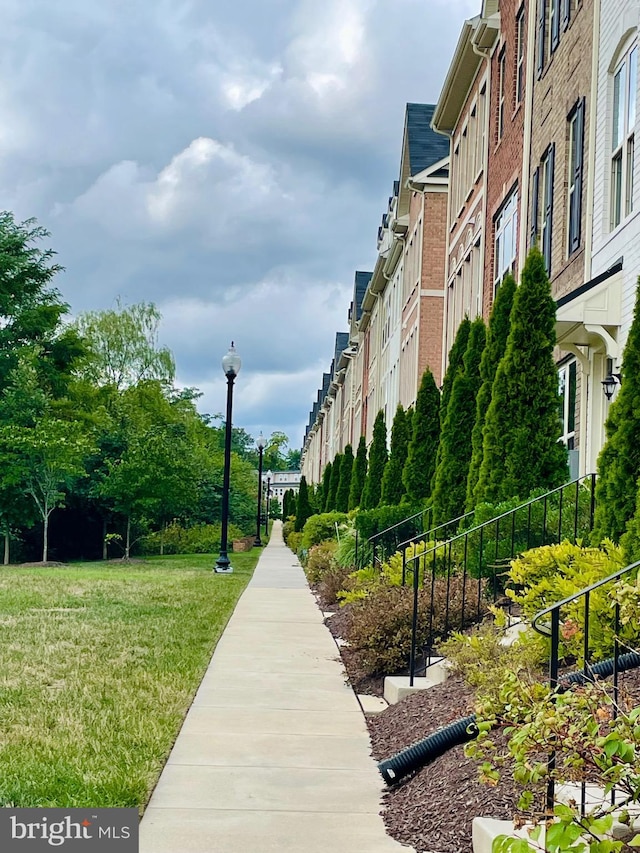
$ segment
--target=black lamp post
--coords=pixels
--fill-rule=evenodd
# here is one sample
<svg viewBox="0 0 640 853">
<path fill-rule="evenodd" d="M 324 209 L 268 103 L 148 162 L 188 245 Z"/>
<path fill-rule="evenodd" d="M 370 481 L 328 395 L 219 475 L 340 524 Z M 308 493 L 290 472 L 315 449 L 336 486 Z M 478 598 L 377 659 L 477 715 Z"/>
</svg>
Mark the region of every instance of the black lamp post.
<svg viewBox="0 0 640 853">
<path fill-rule="evenodd" d="M 225 434 L 224 474 L 223 483 L 220 553 L 213 570 L 217 573 L 232 573 L 233 569 L 227 554 L 230 476 L 230 464 L 232 429 L 232 409 L 233 387 L 234 381 L 241 367 L 241 360 L 235 350 L 234 343 L 232 342 L 229 350 L 222 360 L 222 368 L 227 380 L 227 400 Z"/>
<path fill-rule="evenodd" d="M 257 522 L 255 542 L 256 547 L 262 547 L 261 534 L 261 509 L 262 487 L 263 452 L 265 444 L 264 438 L 261 431 L 257 441 L 257 446 L 259 453 L 258 491 L 257 506 Z"/>
<path fill-rule="evenodd" d="M 269 531 L 269 510 L 270 488 L 272 473 L 271 471 L 268 471 L 266 475 L 267 480 L 266 487 L 266 506 L 265 529 L 265 535 L 269 536 L 268 535 Z"/>
</svg>

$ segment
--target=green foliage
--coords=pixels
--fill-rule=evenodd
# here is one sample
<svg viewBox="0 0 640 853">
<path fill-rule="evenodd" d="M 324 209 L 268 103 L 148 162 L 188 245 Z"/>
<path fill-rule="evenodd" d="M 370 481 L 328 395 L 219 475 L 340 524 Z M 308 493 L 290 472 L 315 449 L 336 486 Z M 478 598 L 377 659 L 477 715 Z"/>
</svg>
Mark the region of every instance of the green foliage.
<svg viewBox="0 0 640 853">
<path fill-rule="evenodd" d="M 431 493 L 431 484 L 435 470 L 440 434 L 440 394 L 431 371 L 427 368 L 422 377 L 421 384 L 417 395 L 415 412 L 412 417 L 412 431 L 408 447 L 407 458 L 403 472 L 403 482 L 409 499 L 415 502 L 429 498 Z"/>
<path fill-rule="evenodd" d="M 382 482 L 381 501 L 382 505 L 396 505 L 400 504 L 405 494 L 405 488 L 403 482 L 403 473 L 407 458 L 409 438 L 409 428 L 412 419 L 408 419 L 403 407 L 399 404 L 397 408 L 392 427 L 390 453 L 388 461 L 385 468 Z"/>
<path fill-rule="evenodd" d="M 476 415 L 476 397 L 481 384 L 480 365 L 486 338 L 485 324 L 481 318 L 477 318 L 471 325 L 462 369 L 458 371 L 453 382 L 447 413 L 443 423 L 440 441 L 439 463 L 436 469 L 433 499 L 434 523 L 442 523 L 464 514 L 468 474 L 472 451 L 471 438 Z"/>
<path fill-rule="evenodd" d="M 350 570 L 356 565 L 356 531 L 353 523 L 348 522 L 347 524 L 341 526 L 340 533 L 340 538 L 335 556 L 336 563 L 340 566 Z"/>
<path fill-rule="evenodd" d="M 530 620 L 538 611 L 579 591 L 624 567 L 627 563 L 622 549 L 606 540 L 602 548 L 582 547 L 565 541 L 559 544 L 540 547 L 526 552 L 512 562 L 509 574 L 509 587 L 506 592 L 510 599 L 520 606 L 524 615 Z M 607 585 L 590 592 L 589 646 L 595 660 L 603 660 L 613 653 L 615 620 L 611 590 Z M 583 653 L 584 641 L 584 599 L 579 599 L 562 608 L 561 653 L 563 657 L 580 659 Z M 640 625 L 628 621 L 620 636 L 625 643 L 631 644 L 640 640 Z"/>
<path fill-rule="evenodd" d="M 336 495 L 336 511 L 346 513 L 348 509 L 352 473 L 354 464 L 354 460 L 352 448 L 349 443 L 346 447 L 340 463 L 340 477 Z"/>
<path fill-rule="evenodd" d="M 516 287 L 516 280 L 511 274 L 507 274 L 498 289 L 492 309 L 487 332 L 486 346 L 483 352 L 480 367 L 481 385 L 476 400 L 476 415 L 471 439 L 472 453 L 467 483 L 466 506 L 467 511 L 473 510 L 477 502 L 475 492 L 479 477 L 483 454 L 483 434 L 486 415 L 491 399 L 493 384 L 499 363 L 504 355 L 510 327 L 510 318 Z"/>
<path fill-rule="evenodd" d="M 448 366 L 444 376 L 441 391 L 441 422 L 443 425 L 447 414 L 450 398 L 455 380 L 458 375 L 464 368 L 464 357 L 467 349 L 471 328 L 471 323 L 468 317 L 464 317 L 457 330 L 455 338 L 448 355 Z"/>
<path fill-rule="evenodd" d="M 555 302 L 552 296 L 542 254 L 535 246 L 530 252 L 523 270 L 521 284 L 515 294 L 506 351 L 498 367 L 484 427 L 483 457 L 475 500 L 493 502 L 520 494 L 528 494 L 537 488 L 551 489 L 566 481 L 568 472 L 566 447 L 558 441 L 561 428 L 557 370 L 553 356 L 556 341 L 555 322 Z"/>
<path fill-rule="evenodd" d="M 307 520 L 311 515 L 312 510 L 309 501 L 306 477 L 302 475 L 300 482 L 296 505 L 295 532 L 301 532 L 305 526 Z"/>
<path fill-rule="evenodd" d="M 174 522 L 163 529 L 144 537 L 138 544 L 136 551 L 144 555 L 201 554 L 213 554 L 220 548 L 221 534 L 221 524 L 198 524 L 191 527 L 186 527 Z M 242 529 L 231 523 L 228 528 L 228 541 L 229 545 L 236 539 L 240 539 L 245 535 Z"/>
<path fill-rule="evenodd" d="M 295 528 L 294 521 L 288 520 L 283 523 L 282 533 L 285 544 L 288 545 L 289 536 L 295 532 Z"/>
<path fill-rule="evenodd" d="M 366 479 L 368 465 L 366 441 L 364 435 L 360 437 L 356 456 L 353 465 L 348 505 L 348 511 L 352 510 L 360 506 L 363 491 Z"/>
<path fill-rule="evenodd" d="M 296 556 L 301 551 L 302 542 L 302 532 L 292 531 L 287 538 L 287 545 Z"/>
<path fill-rule="evenodd" d="M 387 446 L 387 434 L 384 415 L 381 409 L 377 415 L 374 423 L 372 444 L 370 448 L 368 469 L 362 496 L 361 505 L 363 509 L 371 509 L 376 507 L 380 504 L 382 481 L 385 467 L 388 459 Z"/>
<path fill-rule="evenodd" d="M 606 442 L 598 458 L 597 504 L 593 539 L 594 544 L 606 537 L 616 540 L 624 533 L 636 510 L 638 483 L 640 475 L 640 279 L 639 281 L 633 319 L 623 354 L 622 383 L 616 398 L 611 405 L 606 423 Z M 638 521 L 637 516 L 632 523 L 627 547 L 636 552 Z"/>
<path fill-rule="evenodd" d="M 333 567 L 335 563 L 334 559 L 337 547 L 337 542 L 332 540 L 313 545 L 309 550 L 305 568 L 305 572 L 307 579 L 311 585 L 315 585 L 320 582 L 325 572 Z"/>
<path fill-rule="evenodd" d="M 304 525 L 302 541 L 302 548 L 309 549 L 314 545 L 330 540 L 337 540 L 336 525 L 339 526 L 347 521 L 347 514 L 336 512 L 331 512 L 310 516 Z"/>
<path fill-rule="evenodd" d="M 328 462 L 323 470 L 322 483 L 320 494 L 320 503 L 319 512 L 327 511 L 330 488 L 331 484 L 332 470 L 332 463 Z"/>
<path fill-rule="evenodd" d="M 417 518 L 402 524 L 405 520 L 419 512 L 422 508 L 404 504 L 400 506 L 382 506 L 369 510 L 362 510 L 355 516 L 354 523 L 360 539 L 360 544 L 363 548 L 369 538 L 390 528 L 395 528 L 378 539 L 378 546 L 382 554 L 390 554 L 396 551 L 399 544 L 404 541 L 423 531 L 423 520 L 426 516 L 426 512 Z"/>
<path fill-rule="evenodd" d="M 364 672 L 369 675 L 385 675 L 399 673 L 408 666 L 411 644 L 411 633 L 413 606 L 413 590 L 409 587 L 388 586 L 380 583 L 367 597 L 352 605 L 351 618 L 347 639 Z M 437 579 L 434 588 L 433 619 L 429 618 L 431 595 L 429 590 L 420 590 L 419 599 L 418 644 L 423 646 L 430 638 L 430 622 L 435 639 L 444 638 L 447 613 L 449 625 L 461 624 L 463 600 L 464 604 L 465 624 L 472 624 L 478 611 L 483 612 L 483 604 L 479 606 L 477 585 L 467 586 L 463 594 L 463 578 L 455 576 L 448 580 L 444 578 Z"/>
<path fill-rule="evenodd" d="M 336 454 L 333 460 L 332 465 L 331 478 L 329 484 L 329 490 L 325 504 L 324 511 L 327 512 L 332 512 L 337 510 L 337 494 L 341 476 L 342 454 Z"/>
</svg>

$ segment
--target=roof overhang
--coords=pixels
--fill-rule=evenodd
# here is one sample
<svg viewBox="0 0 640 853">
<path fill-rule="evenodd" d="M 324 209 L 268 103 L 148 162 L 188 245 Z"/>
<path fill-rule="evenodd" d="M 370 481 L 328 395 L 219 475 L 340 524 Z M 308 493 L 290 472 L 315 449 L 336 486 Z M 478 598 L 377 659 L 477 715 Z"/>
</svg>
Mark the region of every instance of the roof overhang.
<svg viewBox="0 0 640 853">
<path fill-rule="evenodd" d="M 618 261 L 611 268 L 557 302 L 556 325 L 557 343 L 560 348 L 573 353 L 577 347 L 588 347 L 596 351 L 604 352 L 611 358 L 619 358 L 617 338 L 622 319 L 622 302 L 623 282 L 622 261 Z"/>
<path fill-rule="evenodd" d="M 452 134 L 456 125 L 470 89 L 483 59 L 474 50 L 472 37 L 481 17 L 477 16 L 464 22 L 454 55 L 448 70 L 439 99 L 434 112 L 431 125 L 434 130 L 446 134 Z"/>
</svg>

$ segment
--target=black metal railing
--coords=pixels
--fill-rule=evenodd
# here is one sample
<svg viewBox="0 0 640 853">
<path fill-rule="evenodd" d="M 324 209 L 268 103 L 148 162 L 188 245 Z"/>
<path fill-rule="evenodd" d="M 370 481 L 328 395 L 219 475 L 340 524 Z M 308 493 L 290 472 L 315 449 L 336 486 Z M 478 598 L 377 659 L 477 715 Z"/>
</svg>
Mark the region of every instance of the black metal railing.
<svg viewBox="0 0 640 853">
<path fill-rule="evenodd" d="M 404 550 L 403 578 L 412 573 L 413 589 L 413 605 L 410 662 L 410 685 L 416 674 L 416 658 L 419 644 L 423 648 L 425 670 L 431 665 L 436 639 L 443 640 L 454 630 L 461 630 L 481 618 L 482 601 L 489 597 L 495 602 L 503 586 L 500 577 L 515 556 L 531 548 L 567 539 L 574 542 L 590 533 L 593 528 L 595 505 L 595 474 L 590 474 L 545 493 L 429 547 L 427 541 L 419 537 Z M 426 629 L 421 631 L 420 616 L 420 591 L 428 586 L 429 591 L 423 603 L 428 611 Z M 454 608 L 452 592 L 456 599 Z"/>
<path fill-rule="evenodd" d="M 355 560 L 357 568 L 363 568 L 368 565 L 379 566 L 390 556 L 398 550 L 399 543 L 414 536 L 421 536 L 432 520 L 432 508 L 428 507 L 380 531 L 376 531 L 373 535 L 364 540 L 356 528 Z"/>
<path fill-rule="evenodd" d="M 552 691 L 558 690 L 559 681 L 559 668 L 561 657 L 561 610 L 583 598 L 582 618 L 580 627 L 583 633 L 582 651 L 581 682 L 594 681 L 596 675 L 613 675 L 613 718 L 617 718 L 619 693 L 618 677 L 621 670 L 620 613 L 620 603 L 614 599 L 612 618 L 608 619 L 612 638 L 613 658 L 600 664 L 592 665 L 591 661 L 590 646 L 593 633 L 594 616 L 591 612 L 592 593 L 607 585 L 614 583 L 624 576 L 638 570 L 640 561 L 636 561 L 581 590 L 557 602 L 538 612 L 532 620 L 532 627 L 541 634 L 550 638 L 549 683 Z M 547 786 L 547 810 L 552 814 L 555 800 L 555 755 L 553 751 L 548 759 L 549 776 Z M 640 655 L 624 655 L 625 668 L 640 664 Z M 581 815 L 586 813 L 586 781 L 581 783 Z M 561 680 L 576 681 L 575 672 Z M 615 788 L 611 794 L 611 803 L 615 804 Z M 597 621 L 602 622 L 602 614 Z M 603 626 L 599 624 L 599 634 Z"/>
</svg>

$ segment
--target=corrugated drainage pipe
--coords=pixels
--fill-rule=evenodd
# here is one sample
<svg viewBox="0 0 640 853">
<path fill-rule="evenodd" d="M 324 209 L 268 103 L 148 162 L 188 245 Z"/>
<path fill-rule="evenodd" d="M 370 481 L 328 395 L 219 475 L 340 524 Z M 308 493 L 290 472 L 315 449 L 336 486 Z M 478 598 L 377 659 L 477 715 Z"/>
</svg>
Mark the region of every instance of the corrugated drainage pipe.
<svg viewBox="0 0 640 853">
<path fill-rule="evenodd" d="M 385 782 L 389 785 L 395 784 L 411 772 L 421 768 L 453 747 L 474 739 L 478 733 L 475 714 L 446 726 L 395 755 L 378 763 L 378 768 Z M 619 656 L 618 661 L 618 671 L 622 672 L 640 666 L 640 654 L 633 652 Z M 600 677 L 612 676 L 614 669 L 614 657 L 589 667 L 591 673 Z M 560 677 L 560 684 L 582 684 L 593 679 L 581 672 L 574 672 Z"/>
</svg>

